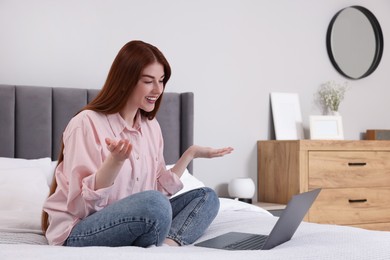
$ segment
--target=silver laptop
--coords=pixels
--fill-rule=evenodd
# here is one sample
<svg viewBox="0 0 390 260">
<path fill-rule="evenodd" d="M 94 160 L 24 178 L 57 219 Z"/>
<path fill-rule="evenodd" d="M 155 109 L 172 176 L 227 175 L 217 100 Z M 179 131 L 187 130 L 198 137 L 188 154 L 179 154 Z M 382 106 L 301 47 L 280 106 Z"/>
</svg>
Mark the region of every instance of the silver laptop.
<svg viewBox="0 0 390 260">
<path fill-rule="evenodd" d="M 195 246 L 231 250 L 267 250 L 275 247 L 290 240 L 318 195 L 321 189 L 316 189 L 314 190 L 296 195 L 291 199 L 282 213 L 269 235 L 264 235 L 235 232 L 230 232 L 202 242 L 195 244 Z"/>
</svg>

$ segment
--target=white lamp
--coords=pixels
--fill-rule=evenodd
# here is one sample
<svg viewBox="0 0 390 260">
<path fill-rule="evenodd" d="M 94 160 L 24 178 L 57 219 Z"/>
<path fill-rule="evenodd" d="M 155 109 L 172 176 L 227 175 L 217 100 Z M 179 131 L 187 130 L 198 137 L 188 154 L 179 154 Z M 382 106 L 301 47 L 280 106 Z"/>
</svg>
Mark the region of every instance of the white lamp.
<svg viewBox="0 0 390 260">
<path fill-rule="evenodd" d="M 254 181 L 250 178 L 238 178 L 231 180 L 228 186 L 228 191 L 230 196 L 237 199 L 248 203 L 252 203 L 252 197 L 254 196 L 255 190 L 255 186 Z"/>
</svg>

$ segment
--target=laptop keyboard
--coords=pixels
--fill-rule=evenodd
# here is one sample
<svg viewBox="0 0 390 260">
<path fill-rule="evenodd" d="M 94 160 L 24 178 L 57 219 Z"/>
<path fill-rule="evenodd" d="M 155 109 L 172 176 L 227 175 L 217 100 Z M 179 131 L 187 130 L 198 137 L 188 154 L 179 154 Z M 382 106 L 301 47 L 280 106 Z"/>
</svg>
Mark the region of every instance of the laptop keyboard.
<svg viewBox="0 0 390 260">
<path fill-rule="evenodd" d="M 267 235 L 254 235 L 245 239 L 232 244 L 226 246 L 224 249 L 233 250 L 257 250 L 262 248 L 266 241 L 268 237 Z"/>
</svg>

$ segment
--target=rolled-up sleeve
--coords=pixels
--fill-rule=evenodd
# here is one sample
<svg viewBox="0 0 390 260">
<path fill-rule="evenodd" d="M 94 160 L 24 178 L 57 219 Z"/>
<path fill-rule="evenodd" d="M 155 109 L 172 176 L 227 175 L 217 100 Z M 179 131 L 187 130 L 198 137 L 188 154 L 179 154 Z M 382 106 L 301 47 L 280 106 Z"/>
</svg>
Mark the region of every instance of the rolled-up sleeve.
<svg viewBox="0 0 390 260">
<path fill-rule="evenodd" d="M 172 196 L 183 188 L 183 185 L 179 177 L 174 173 L 169 170 L 162 170 L 158 179 L 158 190 L 162 192 L 164 194 L 170 196 Z"/>
<path fill-rule="evenodd" d="M 158 162 L 157 166 L 158 170 L 157 177 L 157 189 L 164 194 L 168 196 L 172 196 L 183 188 L 183 184 L 178 176 L 169 169 L 167 171 L 163 152 L 164 148 L 164 142 L 160 126 L 156 123 L 156 129 L 155 133 L 157 133 L 158 143 Z"/>
<path fill-rule="evenodd" d="M 69 213 L 82 219 L 94 212 L 95 212 L 105 207 L 108 203 L 108 194 L 110 193 L 111 187 L 95 190 L 95 179 L 96 173 L 101 164 L 104 159 L 102 153 L 102 148 L 96 137 L 94 136 L 93 127 L 84 122 L 81 126 L 64 133 L 64 145 L 65 143 L 63 166 L 63 171 L 69 183 L 67 202 L 67 208 Z"/>
</svg>

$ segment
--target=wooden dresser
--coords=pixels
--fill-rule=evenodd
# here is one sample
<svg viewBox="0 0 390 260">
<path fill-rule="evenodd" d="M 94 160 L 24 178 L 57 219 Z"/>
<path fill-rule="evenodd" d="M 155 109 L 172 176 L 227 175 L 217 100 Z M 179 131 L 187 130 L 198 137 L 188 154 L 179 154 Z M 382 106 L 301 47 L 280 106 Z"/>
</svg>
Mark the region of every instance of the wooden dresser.
<svg viewBox="0 0 390 260">
<path fill-rule="evenodd" d="M 273 203 L 286 204 L 293 195 L 320 187 L 322 190 L 304 220 L 311 222 L 355 226 L 369 229 L 390 231 L 390 141 L 370 141 L 366 140 L 356 141 L 294 140 L 292 141 L 258 141 L 258 201 Z"/>
</svg>

